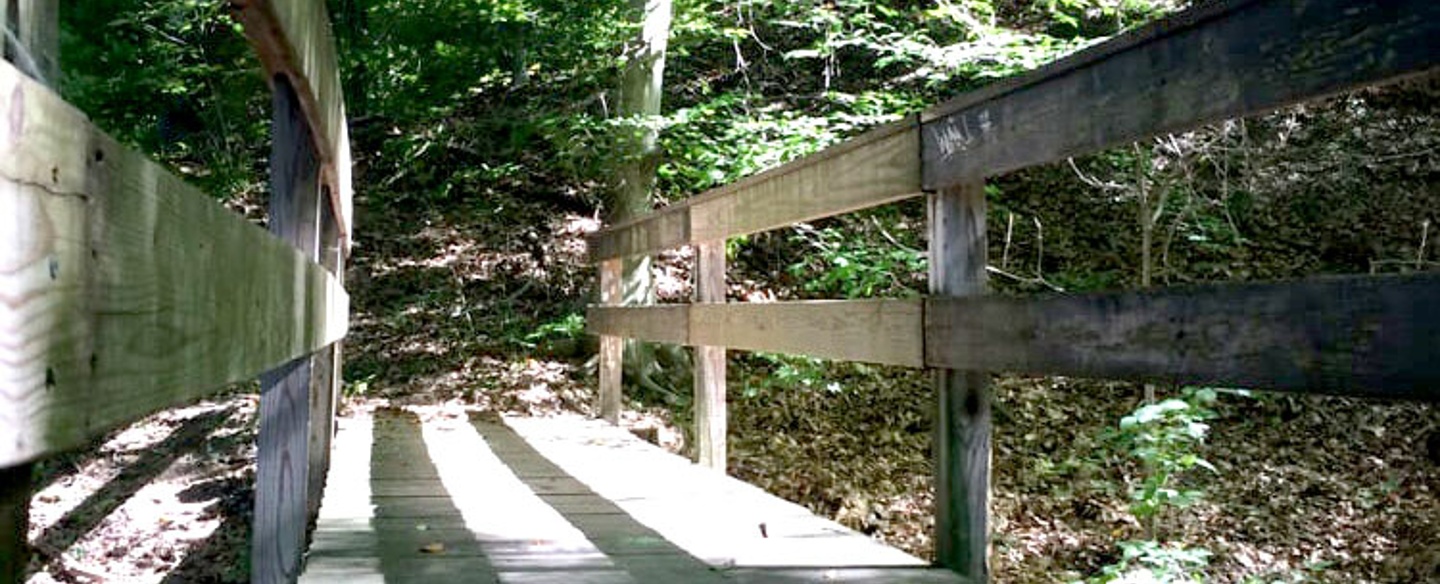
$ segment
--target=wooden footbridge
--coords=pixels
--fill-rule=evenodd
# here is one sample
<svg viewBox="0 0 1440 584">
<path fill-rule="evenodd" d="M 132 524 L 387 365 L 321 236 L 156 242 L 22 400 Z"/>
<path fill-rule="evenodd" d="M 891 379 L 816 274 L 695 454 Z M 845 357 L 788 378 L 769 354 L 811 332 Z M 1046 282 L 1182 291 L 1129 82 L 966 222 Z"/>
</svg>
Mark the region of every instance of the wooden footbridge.
<svg viewBox="0 0 1440 584">
<path fill-rule="evenodd" d="M 600 420 L 463 418 L 387 409 L 345 420 L 337 434 L 333 416 L 348 309 L 341 276 L 352 226 L 345 113 L 323 1 L 234 0 L 232 4 L 272 83 L 274 112 L 269 233 L 244 221 L 98 129 L 48 87 L 58 78 L 56 0 L 0 0 L 5 62 L 0 63 L 0 583 L 24 580 L 31 465 L 161 408 L 184 404 L 258 374 L 263 385 L 252 559 L 253 581 L 442 582 L 917 582 L 986 581 L 991 371 L 1152 380 L 1435 401 L 1440 395 L 1440 278 L 1433 274 L 1340 278 L 1022 299 L 986 297 L 985 179 L 1005 172 L 1365 86 L 1432 72 L 1440 58 L 1440 5 L 1429 0 L 1229 0 L 1210 2 L 1012 80 L 1004 81 L 823 152 L 601 232 L 592 242 L 603 300 L 587 317 L 601 340 L 600 396 L 603 420 L 615 421 L 620 407 L 620 354 L 624 337 L 695 346 L 699 465 L 662 453 Z M 931 368 L 936 381 L 936 563 L 923 563 L 725 476 L 725 352 L 729 347 Z M 923 195 L 929 201 L 930 298 L 757 304 L 725 302 L 725 239 Z M 622 261 L 687 244 L 696 248 L 696 303 L 676 306 L 616 307 Z"/>
</svg>

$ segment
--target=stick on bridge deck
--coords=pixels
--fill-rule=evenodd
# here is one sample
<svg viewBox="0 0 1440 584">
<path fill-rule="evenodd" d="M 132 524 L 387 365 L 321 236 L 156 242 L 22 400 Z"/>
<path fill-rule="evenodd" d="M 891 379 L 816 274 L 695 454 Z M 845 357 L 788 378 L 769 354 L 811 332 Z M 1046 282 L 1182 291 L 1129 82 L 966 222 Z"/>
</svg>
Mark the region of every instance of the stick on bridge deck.
<svg viewBox="0 0 1440 584">
<path fill-rule="evenodd" d="M 410 412 L 383 410 L 341 421 L 325 497 L 301 582 L 387 583 L 406 582 L 594 583 L 727 582 L 866 582 L 951 583 L 963 581 L 948 570 L 933 569 L 917 559 L 742 482 L 699 467 L 601 422 L 574 417 L 542 418 L 418 418 Z"/>
</svg>

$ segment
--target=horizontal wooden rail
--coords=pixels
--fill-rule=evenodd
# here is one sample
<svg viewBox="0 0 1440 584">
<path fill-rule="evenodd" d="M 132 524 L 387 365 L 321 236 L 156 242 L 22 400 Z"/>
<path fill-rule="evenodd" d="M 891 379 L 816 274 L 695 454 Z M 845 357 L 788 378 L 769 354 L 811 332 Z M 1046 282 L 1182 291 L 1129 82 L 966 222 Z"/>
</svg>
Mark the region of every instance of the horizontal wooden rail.
<svg viewBox="0 0 1440 584">
<path fill-rule="evenodd" d="M 733 349 L 801 354 L 824 358 L 918 367 L 923 366 L 922 325 L 922 300 L 883 300 L 673 305 L 644 307 L 591 306 L 587 314 L 588 328 L 591 333 L 635 338 L 650 341 L 702 346 L 721 346 Z"/>
<path fill-rule="evenodd" d="M 1440 274 L 1408 276 L 1370 276 L 1240 285 L 1230 284 L 1160 290 L 1030 298 L 991 297 L 626 307 L 590 307 L 589 332 L 660 342 L 799 354 L 832 359 L 910 366 L 1213 384 L 1251 388 L 1440 401 L 1440 312 L 1432 304 L 1440 295 Z"/>
<path fill-rule="evenodd" d="M 80 445 L 108 430 L 160 408 L 189 401 L 330 344 L 345 336 L 349 299 L 332 275 L 288 246 L 97 130 L 80 112 L 6 63 L 0 65 L 0 179 L 0 468 Z"/>
<path fill-rule="evenodd" d="M 323 1 L 234 0 L 232 4 L 250 42 L 273 83 L 275 76 L 286 76 L 298 96 L 321 161 L 322 183 L 327 187 L 334 220 L 338 225 L 343 248 L 348 250 L 353 224 L 353 213 L 349 142 L 341 81 L 329 19 Z"/>
<path fill-rule="evenodd" d="M 1440 399 L 1440 312 L 1434 304 L 1440 296 L 1440 274 L 1409 276 L 1328 278 L 1284 283 L 1211 286 L 1028 299 L 993 297 L 966 299 L 931 299 L 927 306 L 927 364 L 940 367 L 1211 384 L 1250 388 L 1432 400 Z"/>
<path fill-rule="evenodd" d="M 689 244 L 770 230 L 798 222 L 833 216 L 921 195 L 920 141 L 917 117 L 881 127 L 824 151 L 703 194 L 641 218 L 606 229 L 595 236 L 590 245 L 592 261 L 653 253 Z"/>
<path fill-rule="evenodd" d="M 924 186 L 934 189 L 1120 145 L 1157 134 L 1192 128 L 1210 122 L 1248 115 L 1432 69 L 1440 62 L 1440 3 L 1433 0 L 1227 0 L 1188 10 L 1022 76 L 958 98 L 924 114 Z"/>
</svg>

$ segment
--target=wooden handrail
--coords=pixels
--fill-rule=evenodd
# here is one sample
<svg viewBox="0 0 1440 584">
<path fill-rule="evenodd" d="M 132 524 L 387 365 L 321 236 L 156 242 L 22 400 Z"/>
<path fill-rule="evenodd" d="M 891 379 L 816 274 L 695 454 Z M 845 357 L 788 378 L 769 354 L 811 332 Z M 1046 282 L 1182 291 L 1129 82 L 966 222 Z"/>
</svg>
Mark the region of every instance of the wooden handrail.
<svg viewBox="0 0 1440 584">
<path fill-rule="evenodd" d="M 650 254 L 683 245 L 716 240 L 778 228 L 800 222 L 847 213 L 921 195 L 919 118 L 914 116 L 892 123 L 824 151 L 710 191 L 646 216 L 605 229 L 590 239 L 590 258 L 596 262 L 619 257 Z"/>
<path fill-rule="evenodd" d="M 53 92 L 31 80 L 8 63 L 0 62 L 0 111 L 12 112 L 0 134 L 0 291 L 0 468 L 78 446 L 114 427 L 161 408 L 188 402 L 342 338 L 347 330 L 348 296 L 329 272 L 134 151 L 119 145 Z"/>
<path fill-rule="evenodd" d="M 924 113 L 924 187 L 930 190 L 1101 150 L 1156 135 L 1195 128 L 1206 123 L 1250 115 L 1360 87 L 1389 81 L 1432 70 L 1440 60 L 1440 4 L 1429 0 L 1230 0 L 1207 3 L 1118 37 L 1020 77 L 957 98 Z"/>
<path fill-rule="evenodd" d="M 893 365 L 1219 385 L 1309 393 L 1440 401 L 1440 313 L 1429 302 L 1440 295 L 1440 273 L 1403 276 L 1326 277 L 1287 282 L 1227 284 L 1030 298 L 988 297 L 672 305 L 641 307 L 590 307 L 587 329 L 595 334 L 697 346 L 707 345 Z"/>
<path fill-rule="evenodd" d="M 338 63 L 329 19 L 323 2 L 294 0 L 279 2 L 272 0 L 234 0 L 231 4 L 273 87 L 276 77 L 284 76 L 296 92 L 309 126 L 316 151 L 320 154 L 322 183 L 328 191 L 333 220 L 337 225 L 343 248 L 348 250 L 352 237 L 353 211 L 349 138 Z"/>
</svg>

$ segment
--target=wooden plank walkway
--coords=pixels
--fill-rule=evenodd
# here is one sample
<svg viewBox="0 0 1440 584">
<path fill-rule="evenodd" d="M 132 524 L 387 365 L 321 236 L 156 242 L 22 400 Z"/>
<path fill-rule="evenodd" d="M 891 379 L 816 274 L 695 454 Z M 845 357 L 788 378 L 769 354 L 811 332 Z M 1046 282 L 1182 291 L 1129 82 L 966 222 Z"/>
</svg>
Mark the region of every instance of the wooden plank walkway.
<svg viewBox="0 0 1440 584">
<path fill-rule="evenodd" d="M 602 422 L 576 417 L 544 418 L 461 418 L 383 410 L 341 420 L 325 495 L 301 582 L 389 583 L 424 582 L 632 584 L 682 582 L 740 582 L 763 583 L 848 582 L 957 583 L 962 579 L 744 483 L 697 466 Z"/>
</svg>

